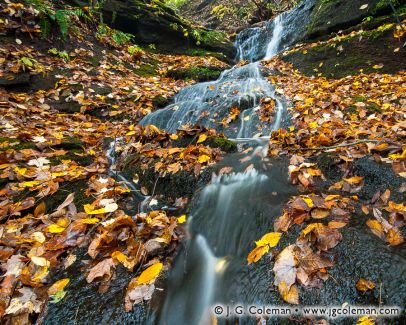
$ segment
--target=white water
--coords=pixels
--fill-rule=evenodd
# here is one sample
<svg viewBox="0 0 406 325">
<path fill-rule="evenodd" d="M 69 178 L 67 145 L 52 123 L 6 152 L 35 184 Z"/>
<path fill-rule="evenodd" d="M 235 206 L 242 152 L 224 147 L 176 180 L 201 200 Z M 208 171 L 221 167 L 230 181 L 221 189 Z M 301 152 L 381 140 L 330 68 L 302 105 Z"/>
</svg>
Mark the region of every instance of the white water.
<svg viewBox="0 0 406 325">
<path fill-rule="evenodd" d="M 258 227 L 263 231 L 255 211 L 262 202 L 261 196 L 269 197 L 285 190 L 278 184 L 283 184 L 284 177 L 278 168 L 274 171 L 272 180 L 265 175 L 263 170 L 267 159 L 269 135 L 272 130 L 276 130 L 283 126 L 286 110 L 282 101 L 275 93 L 274 86 L 261 74 L 261 65 L 258 59 L 270 59 L 281 50 L 294 42 L 295 36 L 301 28 L 306 28 L 306 11 L 312 8 L 313 0 L 306 0 L 297 10 L 279 16 L 263 28 L 248 29 L 240 34 L 237 39 L 238 60 L 247 60 L 251 63 L 224 71 L 218 80 L 194 85 L 181 90 L 175 98 L 174 103 L 145 117 L 140 124 L 144 125 L 153 124 L 170 132 L 174 132 L 183 125 L 201 125 L 214 128 L 240 143 L 255 142 L 254 148 L 244 156 L 230 162 L 236 166 L 236 171 L 228 175 L 214 176 L 210 184 L 204 188 L 188 221 L 189 232 L 191 237 L 184 252 L 178 257 L 169 279 L 165 300 L 158 318 L 158 323 L 164 325 L 212 324 L 211 306 L 220 298 L 227 301 L 229 295 L 238 297 L 235 303 L 244 296 L 239 293 L 241 285 L 233 289 L 226 286 L 230 281 L 225 274 L 229 271 L 229 261 L 245 261 L 247 247 L 255 238 L 246 239 L 247 234 L 258 232 Z M 273 122 L 261 122 L 257 114 L 261 98 L 271 97 L 277 102 Z M 111 165 L 111 173 L 131 187 L 138 194 L 138 188 L 115 170 L 115 143 L 112 143 L 108 154 Z M 220 122 L 228 116 L 232 107 L 238 107 L 241 112 L 238 119 L 225 128 Z M 205 237 L 193 228 L 195 218 L 204 227 Z M 143 211 L 150 197 L 143 197 Z M 249 293 L 256 293 L 258 288 L 249 288 Z"/>
<path fill-rule="evenodd" d="M 238 60 L 247 60 L 252 62 L 240 67 L 234 67 L 223 72 L 217 81 L 199 83 L 181 90 L 174 98 L 174 103 L 163 109 L 158 110 L 144 117 L 140 124 L 144 125 L 153 124 L 159 128 L 172 132 L 185 125 L 201 125 L 214 128 L 232 138 L 239 138 L 269 136 L 270 132 L 281 127 L 286 110 L 281 99 L 276 96 L 274 86 L 262 75 L 260 61 L 253 62 L 264 30 L 259 27 L 248 31 L 248 35 L 239 36 L 236 41 L 236 46 L 238 50 Z M 279 52 L 281 45 L 281 37 L 283 33 L 283 16 L 278 16 L 273 23 L 272 37 L 267 47 L 265 58 L 270 58 Z M 260 107 L 260 99 L 270 97 L 276 101 L 276 108 L 273 122 L 261 122 L 257 112 Z M 237 107 L 240 111 L 239 120 L 224 127 L 221 121 L 229 116 L 232 107 Z"/>
</svg>

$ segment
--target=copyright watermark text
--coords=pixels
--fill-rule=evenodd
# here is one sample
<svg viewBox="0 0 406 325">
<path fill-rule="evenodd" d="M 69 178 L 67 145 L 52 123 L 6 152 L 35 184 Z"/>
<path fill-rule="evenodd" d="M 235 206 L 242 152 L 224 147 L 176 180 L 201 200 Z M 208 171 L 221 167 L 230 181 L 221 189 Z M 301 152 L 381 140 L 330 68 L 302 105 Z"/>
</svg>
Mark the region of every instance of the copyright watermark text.
<svg viewBox="0 0 406 325">
<path fill-rule="evenodd" d="M 281 317 L 300 316 L 304 317 L 309 316 L 315 316 L 331 318 L 352 317 L 370 316 L 375 317 L 398 317 L 402 315 L 402 308 L 395 306 L 353 306 L 346 304 L 342 306 L 332 306 L 328 307 L 318 306 L 296 306 L 298 307 L 286 306 L 260 305 L 225 305 L 217 304 L 212 307 L 212 312 L 218 317 L 222 317 L 226 318 L 233 317 L 244 317 L 248 316 L 259 317 L 265 316 L 268 317 Z"/>
</svg>

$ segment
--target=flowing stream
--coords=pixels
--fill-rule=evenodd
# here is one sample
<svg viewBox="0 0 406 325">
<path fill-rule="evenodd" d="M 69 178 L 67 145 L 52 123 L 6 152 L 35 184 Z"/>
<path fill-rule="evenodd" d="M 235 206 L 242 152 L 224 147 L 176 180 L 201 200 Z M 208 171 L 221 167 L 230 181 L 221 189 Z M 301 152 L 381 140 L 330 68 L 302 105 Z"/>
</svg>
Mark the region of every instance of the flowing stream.
<svg viewBox="0 0 406 325">
<path fill-rule="evenodd" d="M 296 21 L 292 18 L 304 15 L 314 1 L 305 1 L 303 5 L 292 11 L 279 16 L 261 28 L 248 29 L 238 36 L 236 42 L 238 53 L 237 61 L 246 60 L 251 63 L 224 71 L 217 81 L 196 84 L 180 91 L 171 105 L 148 115 L 141 121 L 142 125 L 152 124 L 173 133 L 183 125 L 201 125 L 214 128 L 238 142 L 250 144 L 239 153 L 226 157 L 217 167 L 233 167 L 233 173 L 226 175 L 218 176 L 214 174 L 212 180 L 195 199 L 188 224 L 190 238 L 185 248 L 177 258 L 169 279 L 164 302 L 157 317 L 156 322 L 163 325 L 194 324 L 211 324 L 210 308 L 215 302 L 232 303 L 240 302 L 253 303 L 269 296 L 260 276 L 264 271 L 257 273 L 248 271 L 246 264 L 246 257 L 255 238 L 272 227 L 272 220 L 268 213 L 278 214 L 281 208 L 281 203 L 295 192 L 286 179 L 286 162 L 270 162 L 267 157 L 267 151 L 270 132 L 285 126 L 287 119 L 287 112 L 283 100 L 276 95 L 273 85 L 262 75 L 260 58 L 269 59 L 295 41 L 291 34 L 304 26 L 291 26 L 285 29 L 285 24 Z M 275 100 L 276 106 L 272 123 L 260 121 L 256 112 L 262 98 L 271 98 Z M 234 106 L 240 110 L 239 120 L 225 129 L 221 122 Z"/>
<path fill-rule="evenodd" d="M 72 274 L 65 276 L 73 279 L 70 292 L 63 304 L 53 304 L 48 311 L 47 324 L 70 323 L 74 324 L 105 323 L 121 323 L 175 325 L 198 325 L 213 324 L 211 311 L 213 304 L 284 304 L 278 292 L 272 289 L 272 273 L 270 261 L 265 257 L 253 265 L 248 266 L 246 259 L 256 240 L 273 229 L 274 219 L 280 216 L 282 205 L 298 191 L 287 179 L 287 162 L 283 158 L 271 160 L 267 157 L 269 135 L 271 131 L 285 126 L 288 120 L 287 112 L 282 98 L 278 98 L 273 87 L 261 73 L 261 59 L 268 59 L 302 38 L 308 24 L 316 0 L 304 0 L 297 8 L 281 15 L 261 27 L 246 29 L 238 35 L 235 45 L 238 51 L 237 61 L 246 60 L 251 63 L 224 71 L 218 80 L 194 85 L 180 91 L 172 104 L 147 116 L 140 123 L 144 125 L 151 124 L 172 132 L 184 124 L 199 125 L 215 128 L 240 144 L 239 152 L 227 156 L 215 166 L 212 181 L 196 194 L 191 204 L 188 220 L 188 239 L 176 258 L 167 280 L 162 300 L 151 304 L 151 311 L 148 316 L 143 305 L 136 305 L 133 313 L 125 313 L 122 307 L 122 297 L 131 275 L 118 267 L 117 285 L 102 295 L 97 294 L 97 285 L 89 288 L 78 266 L 68 269 Z M 337 254 L 346 255 L 331 271 L 334 281 L 326 281 L 322 289 L 301 290 L 301 304 L 309 305 L 341 304 L 345 302 L 378 304 L 383 299 L 392 304 L 401 305 L 404 301 L 406 285 L 405 277 L 406 253 L 389 247 L 375 235 L 364 231 L 365 224 L 355 221 L 343 231 L 343 242 L 339 245 Z M 151 207 L 151 199 L 140 194 L 138 187 L 116 170 L 116 147 L 121 141 L 117 139 L 111 143 L 108 152 L 111 176 L 127 184 L 134 194 L 134 200 L 141 212 L 158 207 Z M 382 297 L 364 296 L 360 298 L 355 289 L 354 281 L 361 276 L 380 279 L 382 283 Z M 262 98 L 274 98 L 276 106 L 273 122 L 262 122 L 258 119 L 257 110 Z M 281 324 L 280 320 L 247 318 L 219 320 L 217 324 Z M 227 129 L 220 123 L 229 113 L 233 106 L 240 110 L 239 120 L 232 122 Z M 293 242 L 298 235 L 292 230 L 281 238 L 281 248 Z M 225 167 L 232 168 L 232 173 L 223 175 L 219 172 Z M 391 180 L 390 172 L 382 173 L 382 177 Z M 363 168 L 371 168 L 368 161 Z"/>
</svg>

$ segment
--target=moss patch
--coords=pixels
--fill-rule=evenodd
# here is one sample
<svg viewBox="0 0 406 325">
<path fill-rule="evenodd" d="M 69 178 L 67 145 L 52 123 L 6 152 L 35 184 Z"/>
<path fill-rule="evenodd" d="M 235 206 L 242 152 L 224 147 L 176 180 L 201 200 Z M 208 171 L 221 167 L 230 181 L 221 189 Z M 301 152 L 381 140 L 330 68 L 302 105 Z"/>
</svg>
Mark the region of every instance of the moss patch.
<svg viewBox="0 0 406 325">
<path fill-rule="evenodd" d="M 223 70 L 215 68 L 199 67 L 192 67 L 190 68 L 173 70 L 169 71 L 167 75 L 175 79 L 182 79 L 186 80 L 190 79 L 202 82 L 203 81 L 217 80 L 222 71 Z"/>
<path fill-rule="evenodd" d="M 158 74 L 158 72 L 156 66 L 151 64 L 146 64 L 144 63 L 140 65 L 139 68 L 134 71 L 137 74 L 142 77 L 146 77 L 157 76 Z"/>
<path fill-rule="evenodd" d="M 212 136 L 213 137 L 208 137 L 208 138 L 205 143 L 207 145 L 213 148 L 219 148 L 223 151 L 228 152 L 228 153 L 237 151 L 237 144 L 234 142 L 227 139 L 227 138 Z"/>
<path fill-rule="evenodd" d="M 85 191 L 87 187 L 87 182 L 84 180 L 78 180 L 80 181 L 63 183 L 56 193 L 52 194 L 51 196 L 45 197 L 43 201 L 46 205 L 47 213 L 54 211 L 66 198 L 70 193 L 75 193 L 74 202 L 79 211 L 83 211 L 82 206 L 86 204 L 92 203 L 93 199 L 90 195 L 89 197 L 85 195 Z"/>
<path fill-rule="evenodd" d="M 308 76 L 313 75 L 321 75 L 326 77 L 341 78 L 346 76 L 359 74 L 360 72 L 369 73 L 377 72 L 382 73 L 395 73 L 404 68 L 404 66 L 398 63 L 406 61 L 406 51 L 393 36 L 393 30 L 380 30 L 365 31 L 361 39 L 357 37 L 344 39 L 344 40 L 335 44 L 322 44 L 308 49 L 307 55 L 300 52 L 290 54 L 282 58 L 291 63 L 303 73 Z M 396 52 L 393 51 L 398 48 L 400 49 Z M 377 66 L 382 68 L 377 70 Z"/>
</svg>

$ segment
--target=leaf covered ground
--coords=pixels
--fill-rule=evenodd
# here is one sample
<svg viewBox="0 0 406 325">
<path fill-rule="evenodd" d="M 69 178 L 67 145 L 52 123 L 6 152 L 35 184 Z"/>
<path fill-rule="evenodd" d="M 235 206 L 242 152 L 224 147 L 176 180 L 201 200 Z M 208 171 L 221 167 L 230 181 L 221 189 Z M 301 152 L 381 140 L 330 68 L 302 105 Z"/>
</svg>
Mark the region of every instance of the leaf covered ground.
<svg viewBox="0 0 406 325">
<path fill-rule="evenodd" d="M 59 303 L 69 289 L 69 278 L 51 281 L 52 274 L 70 267 L 77 259 L 75 249 L 79 247 L 87 250 L 87 258 L 82 262 L 86 281 L 100 283 L 100 292 L 107 290 L 119 263 L 135 275 L 127 287 L 123 305 L 128 312 L 134 305 L 151 298 L 156 278 L 170 267 L 170 260 L 185 232 L 183 226 L 187 218 L 181 211 L 175 215 L 161 210 L 151 211 L 148 207 L 154 204 L 154 188 L 146 188 L 140 179 L 148 171 L 161 178 L 187 173 L 196 179 L 224 156 L 224 136 L 213 130 L 195 126 L 185 126 L 175 134 L 169 134 L 152 126 L 143 127 L 137 124 L 143 116 L 166 104 L 175 93 L 194 81 L 170 78 L 170 71 L 195 67 L 225 69 L 228 65 L 212 57 L 156 54 L 152 49 L 143 49 L 133 44 L 122 35 L 102 24 L 90 10 L 84 15 L 70 15 L 71 26 L 64 42 L 59 37 L 58 25 L 43 39 L 42 10 L 19 2 L 6 1 L 0 5 L 0 69 L 0 108 L 1 112 L 0 165 L 1 198 L 0 207 L 0 267 L 3 273 L 0 288 L 0 314 L 6 321 L 26 323 L 40 315 L 47 300 Z M 269 157 L 287 156 L 290 161 L 288 178 L 301 190 L 301 194 L 289 199 L 280 216 L 275 216 L 274 229 L 264 229 L 264 236 L 256 241 L 247 261 L 252 264 L 267 256 L 273 260 L 274 284 L 285 301 L 294 304 L 300 303 L 300 292 L 308 287 L 321 287 L 329 278 L 329 269 L 335 267 L 332 252 L 342 239 L 342 233 L 357 211 L 367 216 L 366 224 L 371 232 L 389 245 L 404 245 L 406 209 L 404 203 L 406 168 L 405 125 L 406 77 L 404 70 L 394 74 L 380 74 L 380 64 L 375 65 L 373 73 L 361 73 L 339 79 L 328 79 L 315 70 L 315 76 L 306 76 L 284 61 L 282 56 L 262 63 L 264 71 L 280 96 L 289 102 L 290 126 L 273 132 L 269 144 Z M 391 168 L 402 182 L 399 186 L 375 191 L 372 196 L 364 195 L 365 177 L 354 172 L 353 164 L 364 157 Z M 152 195 L 145 213 L 131 205 L 134 189 L 114 178 L 108 157 L 109 141 L 117 140 L 114 150 L 120 158 L 116 170 L 130 163 L 140 167 L 132 177 L 142 195 Z M 275 107 L 273 98 L 265 98 L 257 111 L 261 121 L 272 123 Z M 341 172 L 340 179 L 330 182 L 322 158 L 327 154 L 332 165 Z M 285 247 L 280 246 L 280 239 L 295 226 L 301 231 L 296 241 Z M 394 41 L 399 42 L 399 51 L 403 51 L 404 32 L 395 25 L 381 27 L 392 32 Z M 359 291 L 377 290 L 373 279 L 360 278 L 354 284 Z M 217 123 L 225 126 L 238 122 L 240 110 L 231 106 L 229 117 Z M 304 53 L 321 43 L 299 45 L 291 50 Z M 174 205 L 184 208 L 188 198 L 178 197 Z M 224 174 L 232 171 L 232 167 L 223 169 Z M 356 32 L 345 37 L 358 37 Z"/>
</svg>

